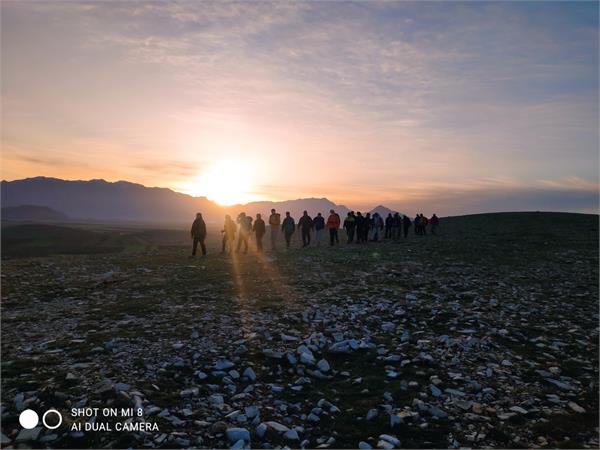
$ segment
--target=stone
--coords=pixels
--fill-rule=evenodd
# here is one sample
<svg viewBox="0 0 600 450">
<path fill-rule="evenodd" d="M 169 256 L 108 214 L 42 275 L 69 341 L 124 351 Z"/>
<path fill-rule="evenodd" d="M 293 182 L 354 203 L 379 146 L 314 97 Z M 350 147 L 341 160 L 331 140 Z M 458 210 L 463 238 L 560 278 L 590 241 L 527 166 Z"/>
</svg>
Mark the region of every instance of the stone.
<svg viewBox="0 0 600 450">
<path fill-rule="evenodd" d="M 22 429 L 17 436 L 14 443 L 29 442 L 37 441 L 39 437 L 43 427 L 36 427 L 32 429 Z"/>
<path fill-rule="evenodd" d="M 571 401 L 567 403 L 569 407 L 570 408 L 577 413 L 584 413 L 587 411 L 582 407 L 580 406 L 576 403 L 572 401 Z"/>
<path fill-rule="evenodd" d="M 320 359 L 317 364 L 317 368 L 322 372 L 328 372 L 330 369 L 330 365 L 327 360 L 323 359 Z"/>
<path fill-rule="evenodd" d="M 362 441 L 360 441 L 358 445 L 358 448 L 362 450 L 367 450 L 372 449 L 372 446 L 366 442 Z"/>
<path fill-rule="evenodd" d="M 227 360 L 219 360 L 214 364 L 214 368 L 217 370 L 224 370 L 229 369 L 234 367 L 236 365 L 232 362 Z"/>
<path fill-rule="evenodd" d="M 236 442 L 240 440 L 248 442 L 250 441 L 250 433 L 247 429 L 243 428 L 239 428 L 233 427 L 235 428 L 228 428 L 226 431 L 226 436 L 230 442 Z"/>
<path fill-rule="evenodd" d="M 243 375 L 243 376 L 251 381 L 256 381 L 257 377 L 255 372 L 254 371 L 251 367 L 248 367 L 244 370 Z"/>
<path fill-rule="evenodd" d="M 290 440 L 299 440 L 299 436 L 297 431 L 293 429 L 289 429 L 289 430 L 285 432 L 283 436 L 287 439 Z"/>
<path fill-rule="evenodd" d="M 366 419 L 367 421 L 372 420 L 378 416 L 378 412 L 377 409 L 371 409 L 367 412 Z"/>
<path fill-rule="evenodd" d="M 275 421 L 267 421 L 269 422 L 264 422 L 267 427 L 272 429 L 279 433 L 284 433 L 290 429 L 286 426 Z"/>
</svg>

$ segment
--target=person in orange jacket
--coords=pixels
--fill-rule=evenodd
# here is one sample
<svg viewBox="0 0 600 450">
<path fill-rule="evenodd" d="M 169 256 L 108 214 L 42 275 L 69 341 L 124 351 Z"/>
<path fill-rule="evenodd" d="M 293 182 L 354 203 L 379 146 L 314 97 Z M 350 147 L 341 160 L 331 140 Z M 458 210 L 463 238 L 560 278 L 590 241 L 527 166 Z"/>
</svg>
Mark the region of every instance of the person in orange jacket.
<svg viewBox="0 0 600 450">
<path fill-rule="evenodd" d="M 330 244 L 332 247 L 335 243 L 339 244 L 338 232 L 341 222 L 340 216 L 332 209 L 330 211 L 330 215 L 328 218 L 326 225 L 329 231 L 330 235 Z"/>
</svg>

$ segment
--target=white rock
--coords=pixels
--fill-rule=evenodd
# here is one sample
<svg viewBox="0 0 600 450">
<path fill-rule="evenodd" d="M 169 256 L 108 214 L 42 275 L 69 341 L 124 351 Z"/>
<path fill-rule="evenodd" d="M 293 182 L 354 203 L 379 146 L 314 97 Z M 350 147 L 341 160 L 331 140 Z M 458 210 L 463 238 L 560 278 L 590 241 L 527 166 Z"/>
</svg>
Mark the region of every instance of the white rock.
<svg viewBox="0 0 600 450">
<path fill-rule="evenodd" d="M 283 436 L 287 439 L 290 440 L 298 440 L 299 438 L 299 436 L 296 430 L 292 429 L 286 431 Z"/>
<path fill-rule="evenodd" d="M 372 446 L 367 443 L 363 441 L 360 441 L 358 445 L 358 448 L 362 450 L 367 450 L 372 449 Z"/>
<path fill-rule="evenodd" d="M 273 421 L 267 421 L 269 422 L 265 422 L 265 425 L 270 428 L 280 433 L 284 433 L 290 429 L 286 426 L 277 422 Z"/>
<path fill-rule="evenodd" d="M 252 368 L 250 367 L 249 367 L 245 369 L 243 373 L 243 376 L 252 381 L 255 381 L 257 378 L 256 374 Z"/>
<path fill-rule="evenodd" d="M 226 360 L 219 360 L 214 364 L 214 368 L 217 370 L 225 370 L 234 367 L 234 363 L 230 361 Z"/>
<path fill-rule="evenodd" d="M 321 359 L 317 364 L 317 368 L 322 372 L 326 372 L 330 370 L 330 365 L 327 360 L 323 359 Z"/>
<path fill-rule="evenodd" d="M 259 438 L 262 438 L 265 434 L 267 430 L 268 426 L 264 423 L 260 423 L 256 428 L 256 433 Z"/>
<path fill-rule="evenodd" d="M 383 434 L 379 436 L 379 439 L 389 442 L 391 444 L 396 447 L 400 445 L 401 441 L 394 436 Z"/>
<path fill-rule="evenodd" d="M 316 362 L 314 357 L 310 351 L 308 353 L 306 352 L 302 352 L 300 355 L 300 362 L 304 364 L 312 365 Z"/>
<path fill-rule="evenodd" d="M 230 446 L 230 450 L 240 450 L 244 448 L 245 442 L 244 440 L 240 439 L 231 447 Z"/>
<path fill-rule="evenodd" d="M 230 428 L 226 430 L 226 435 L 230 442 L 236 442 L 240 440 L 249 442 L 250 440 L 250 434 L 248 430 L 244 428 Z"/>
<path fill-rule="evenodd" d="M 366 416 L 366 420 L 371 420 L 377 417 L 378 413 L 377 409 L 370 409 L 367 414 Z"/>
</svg>

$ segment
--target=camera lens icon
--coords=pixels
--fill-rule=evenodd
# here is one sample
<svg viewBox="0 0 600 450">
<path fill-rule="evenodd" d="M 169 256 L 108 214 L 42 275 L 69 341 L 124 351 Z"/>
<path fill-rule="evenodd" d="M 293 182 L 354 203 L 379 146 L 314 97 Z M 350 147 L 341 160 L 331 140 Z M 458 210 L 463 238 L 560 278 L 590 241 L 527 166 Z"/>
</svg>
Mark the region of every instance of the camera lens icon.
<svg viewBox="0 0 600 450">
<path fill-rule="evenodd" d="M 58 428 L 62 423 L 62 416 L 60 412 L 55 409 L 49 409 L 43 414 L 42 418 L 42 422 L 46 428 L 50 429 L 51 430 Z M 53 425 L 48 424 L 47 419 L 47 415 L 52 414 L 58 416 L 58 421 Z"/>
</svg>

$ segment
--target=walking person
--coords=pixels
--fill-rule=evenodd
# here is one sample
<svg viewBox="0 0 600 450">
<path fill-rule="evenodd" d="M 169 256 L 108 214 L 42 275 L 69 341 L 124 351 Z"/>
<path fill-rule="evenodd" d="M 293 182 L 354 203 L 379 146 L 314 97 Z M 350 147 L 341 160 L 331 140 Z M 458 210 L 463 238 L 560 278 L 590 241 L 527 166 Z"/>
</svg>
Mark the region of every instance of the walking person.
<svg viewBox="0 0 600 450">
<path fill-rule="evenodd" d="M 364 238 L 363 240 L 364 235 L 365 219 L 360 211 L 357 211 L 355 218 L 356 230 L 356 243 L 359 243 L 364 242 Z"/>
<path fill-rule="evenodd" d="M 333 246 L 335 242 L 335 244 L 339 244 L 338 229 L 339 229 L 341 220 L 339 215 L 331 208 L 330 213 L 327 222 L 327 228 L 329 229 L 330 239 L 330 246 Z"/>
<path fill-rule="evenodd" d="M 422 235 L 420 223 L 421 225 L 421 220 L 419 214 L 416 214 L 414 221 L 414 233 L 417 235 Z"/>
<path fill-rule="evenodd" d="M 238 239 L 237 243 L 236 252 L 239 253 L 241 249 L 242 244 L 244 245 L 244 249 L 243 253 L 246 254 L 248 250 L 248 238 L 252 230 L 251 223 L 248 218 L 244 212 L 243 212 L 238 215 L 237 222 L 239 224 Z"/>
<path fill-rule="evenodd" d="M 372 220 L 372 230 L 373 228 L 372 237 L 372 241 L 374 242 L 378 242 L 379 240 L 379 234 L 384 228 L 384 222 L 379 213 L 375 212 L 373 215 Z"/>
<path fill-rule="evenodd" d="M 423 235 L 427 235 L 427 233 L 426 228 L 428 224 L 428 220 L 421 212 L 420 217 L 420 221 L 421 231 Z"/>
<path fill-rule="evenodd" d="M 286 243 L 286 247 L 288 248 L 290 247 L 291 239 L 296 227 L 294 219 L 290 216 L 290 212 L 285 212 L 286 216 L 282 223 L 282 231 L 283 231 Z"/>
<path fill-rule="evenodd" d="M 280 214 L 276 213 L 276 209 L 271 209 L 271 214 L 269 218 L 270 232 L 271 246 L 271 250 L 274 251 L 276 250 L 276 244 L 279 234 L 279 230 L 281 225 Z"/>
<path fill-rule="evenodd" d="M 308 214 L 306 210 L 305 210 L 302 217 L 299 219 L 298 226 L 300 228 L 301 232 L 303 247 L 307 247 L 310 243 L 311 239 L 310 232 L 313 227 L 313 222 L 312 218 Z"/>
<path fill-rule="evenodd" d="M 391 239 L 392 237 L 392 233 L 393 221 L 394 221 L 393 217 L 391 213 L 388 213 L 388 215 L 385 220 L 385 230 L 384 239 Z"/>
<path fill-rule="evenodd" d="M 313 219 L 313 223 L 315 230 L 315 240 L 318 247 L 321 244 L 323 237 L 325 226 L 325 221 L 320 212 L 319 212 L 315 218 Z"/>
<path fill-rule="evenodd" d="M 369 241 L 369 240 L 372 236 L 372 227 L 373 223 L 372 222 L 372 218 L 370 213 L 366 213 L 365 218 L 364 237 L 364 241 L 365 243 Z"/>
<path fill-rule="evenodd" d="M 431 218 L 430 220 L 431 228 L 431 232 L 433 235 L 437 235 L 437 229 L 439 225 L 439 219 L 435 213 L 434 213 Z"/>
<path fill-rule="evenodd" d="M 205 243 L 206 233 L 207 235 L 206 225 L 204 221 L 201 213 L 197 213 L 194 221 L 191 228 L 191 237 L 193 241 L 192 257 L 195 257 L 197 249 L 198 243 L 200 243 L 202 254 L 204 257 L 207 253 Z"/>
<path fill-rule="evenodd" d="M 349 244 L 353 242 L 354 240 L 355 231 L 356 227 L 356 219 L 353 211 L 348 212 L 348 213 L 343 225 L 343 227 L 346 231 L 347 237 L 347 243 Z"/>
<path fill-rule="evenodd" d="M 266 231 L 266 226 L 264 221 L 261 217 L 261 214 L 256 214 L 256 220 L 255 220 L 252 228 L 255 234 L 257 249 L 258 253 L 263 251 L 262 239 Z"/>
<path fill-rule="evenodd" d="M 392 229 L 391 236 L 394 241 L 397 241 L 400 236 L 401 224 L 401 220 L 400 216 L 398 212 L 396 212 L 393 217 L 392 222 Z"/>
<path fill-rule="evenodd" d="M 402 220 L 404 237 L 406 240 L 408 235 L 409 229 L 412 225 L 410 218 L 408 216 L 404 215 Z"/>
<path fill-rule="evenodd" d="M 233 244 L 235 240 L 236 228 L 237 228 L 235 222 L 231 219 L 230 215 L 225 215 L 225 221 L 224 226 L 222 232 L 223 236 L 222 243 L 222 249 L 221 253 L 225 253 L 227 247 L 230 255 L 233 249 Z"/>
</svg>

